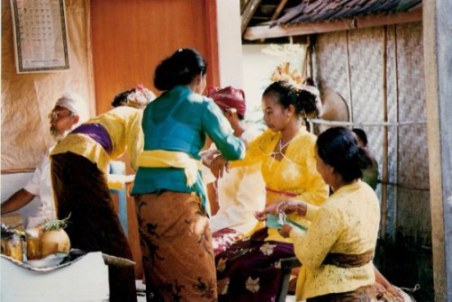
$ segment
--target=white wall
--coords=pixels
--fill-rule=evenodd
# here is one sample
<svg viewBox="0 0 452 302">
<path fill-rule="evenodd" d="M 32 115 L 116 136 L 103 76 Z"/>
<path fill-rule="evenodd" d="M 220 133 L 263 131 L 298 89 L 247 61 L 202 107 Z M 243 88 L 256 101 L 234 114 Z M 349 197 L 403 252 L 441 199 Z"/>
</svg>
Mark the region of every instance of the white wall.
<svg viewBox="0 0 452 302">
<path fill-rule="evenodd" d="M 302 62 L 304 58 L 304 53 L 296 54 L 289 52 L 273 50 L 270 44 L 249 44 L 247 45 L 243 45 L 243 86 L 246 96 L 247 104 L 247 120 L 256 121 L 262 117 L 261 102 L 262 93 L 269 84 L 271 84 L 271 77 L 277 66 L 285 62 L 290 62 L 290 70 L 294 69 L 301 73 Z"/>
<path fill-rule="evenodd" d="M 218 38 L 219 60 L 220 82 L 220 87 L 232 86 L 238 88 L 243 87 L 242 62 L 241 26 L 240 4 L 240 0 L 217 0 L 217 18 Z"/>
<path fill-rule="evenodd" d="M 256 121 L 260 120 L 262 116 L 261 107 L 261 96 L 264 90 L 271 82 L 270 78 L 273 72 L 278 65 L 287 61 L 291 63 L 291 69 L 294 68 L 300 71 L 302 59 L 304 59 L 304 54 L 299 54 L 295 55 L 291 52 L 283 51 L 275 51 L 271 54 L 261 51 L 265 48 L 269 48 L 269 44 L 259 45 L 242 45 L 241 32 L 240 0 L 217 0 L 217 17 L 218 39 L 220 83 L 220 87 L 231 86 L 245 90 L 245 94 L 247 105 L 246 120 Z"/>
</svg>

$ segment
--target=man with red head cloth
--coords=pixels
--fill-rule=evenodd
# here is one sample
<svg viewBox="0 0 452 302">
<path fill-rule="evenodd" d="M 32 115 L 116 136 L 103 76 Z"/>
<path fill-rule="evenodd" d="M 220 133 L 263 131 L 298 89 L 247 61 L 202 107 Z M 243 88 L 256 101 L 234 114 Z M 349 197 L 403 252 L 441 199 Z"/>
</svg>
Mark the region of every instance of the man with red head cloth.
<svg viewBox="0 0 452 302">
<path fill-rule="evenodd" d="M 211 227 L 213 234 L 213 245 L 215 254 L 226 249 L 238 238 L 242 235 L 250 231 L 256 224 L 254 213 L 264 207 L 265 201 L 265 188 L 262 176 L 260 170 L 260 164 L 250 165 L 251 166 L 231 168 L 220 177 L 216 183 L 219 210 L 211 219 Z M 244 121 L 246 110 L 246 106 L 244 94 L 242 90 L 229 86 L 222 89 L 216 88 L 208 89 L 207 96 L 213 99 L 216 104 L 220 107 L 233 128 L 234 135 L 241 138 L 245 141 L 252 141 L 260 132 L 253 125 L 247 124 Z"/>
</svg>

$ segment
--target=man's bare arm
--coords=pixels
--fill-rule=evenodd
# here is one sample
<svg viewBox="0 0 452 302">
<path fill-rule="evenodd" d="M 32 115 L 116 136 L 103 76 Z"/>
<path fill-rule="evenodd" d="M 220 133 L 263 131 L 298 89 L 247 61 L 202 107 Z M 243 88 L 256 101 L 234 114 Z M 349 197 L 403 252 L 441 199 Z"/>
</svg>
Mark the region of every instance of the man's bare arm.
<svg viewBox="0 0 452 302">
<path fill-rule="evenodd" d="M 1 204 L 1 214 L 5 214 L 13 212 L 18 210 L 26 205 L 32 201 L 35 196 L 35 195 L 29 192 L 24 189 L 20 189 L 20 190 L 14 193 L 14 194 Z"/>
</svg>

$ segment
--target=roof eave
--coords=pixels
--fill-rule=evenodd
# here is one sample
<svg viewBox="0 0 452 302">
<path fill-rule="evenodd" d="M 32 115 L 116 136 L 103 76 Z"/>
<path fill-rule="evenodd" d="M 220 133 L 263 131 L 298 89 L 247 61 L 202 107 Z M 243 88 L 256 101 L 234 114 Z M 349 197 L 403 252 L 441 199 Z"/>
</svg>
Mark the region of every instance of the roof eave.
<svg viewBox="0 0 452 302">
<path fill-rule="evenodd" d="M 422 21 L 422 6 L 411 11 L 389 14 L 380 14 L 368 16 L 356 17 L 342 20 L 313 22 L 307 23 L 306 22 L 292 25 L 283 25 L 271 27 L 269 26 L 260 26 L 248 27 L 244 34 L 244 40 L 251 40 L 274 38 L 322 33 L 347 30 L 380 26 L 406 23 Z"/>
</svg>

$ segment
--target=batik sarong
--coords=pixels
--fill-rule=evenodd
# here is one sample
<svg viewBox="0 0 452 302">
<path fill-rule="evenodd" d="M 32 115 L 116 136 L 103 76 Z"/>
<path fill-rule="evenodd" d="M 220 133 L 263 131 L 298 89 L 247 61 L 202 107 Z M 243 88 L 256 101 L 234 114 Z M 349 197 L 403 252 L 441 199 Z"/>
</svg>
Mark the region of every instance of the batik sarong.
<svg viewBox="0 0 452 302">
<path fill-rule="evenodd" d="M 218 286 L 218 296 L 220 302 L 275 301 L 282 279 L 282 274 L 280 260 L 283 258 L 294 257 L 293 244 L 274 241 L 264 241 L 268 234 L 266 227 L 254 233 L 251 237 L 243 238 L 231 246 L 225 251 L 217 255 L 216 259 Z"/>
<path fill-rule="evenodd" d="M 227 249 L 234 243 L 239 239 L 241 238 L 241 234 L 240 234 L 236 231 L 234 229 L 228 228 L 223 228 L 213 233 L 212 236 L 213 237 L 212 241 L 214 252 L 215 255 L 220 254 L 219 253 L 224 251 Z"/>
<path fill-rule="evenodd" d="M 194 193 L 173 192 L 164 190 L 158 193 L 138 195 L 135 197 L 140 236 L 140 242 L 143 255 L 143 268 L 145 274 L 147 301 L 169 302 L 174 301 L 217 301 L 217 296 L 215 266 L 211 234 L 207 215 L 198 195 Z"/>
</svg>

